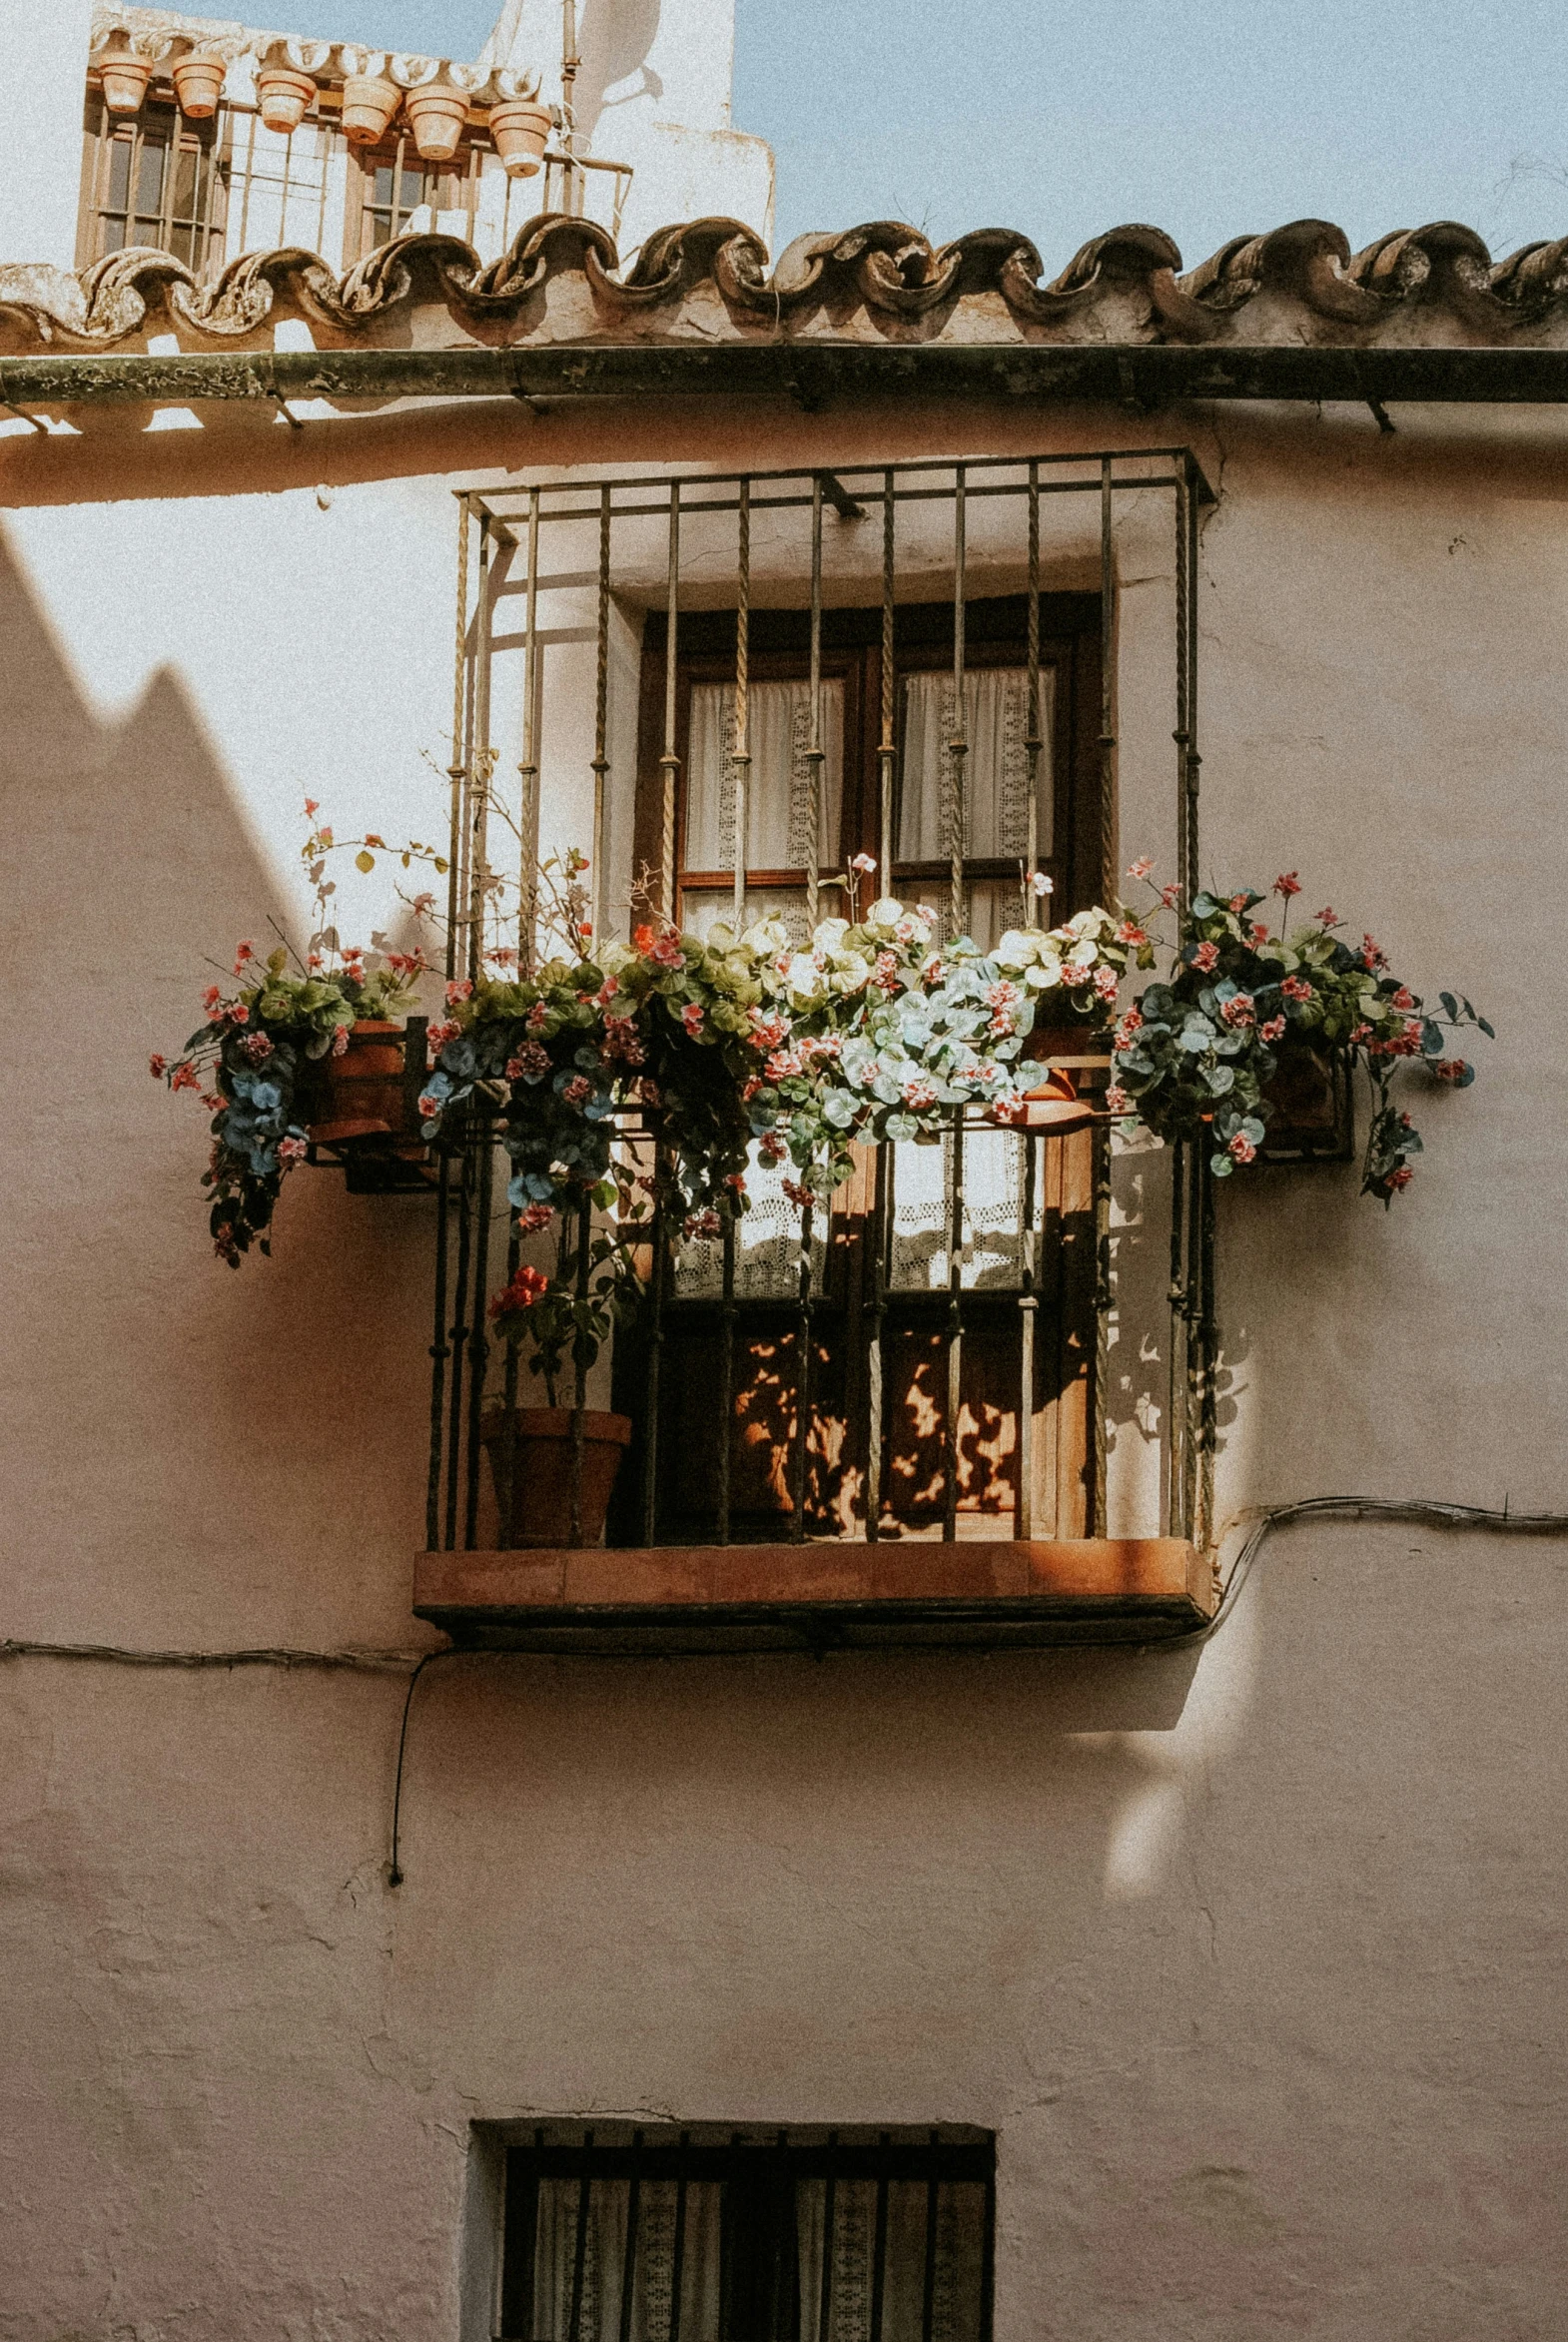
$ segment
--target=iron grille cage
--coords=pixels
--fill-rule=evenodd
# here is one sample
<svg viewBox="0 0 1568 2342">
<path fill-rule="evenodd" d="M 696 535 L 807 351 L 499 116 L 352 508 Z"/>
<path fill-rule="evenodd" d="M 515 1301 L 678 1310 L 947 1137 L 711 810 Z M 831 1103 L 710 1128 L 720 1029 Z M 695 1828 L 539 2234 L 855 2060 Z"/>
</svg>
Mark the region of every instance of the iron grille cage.
<svg viewBox="0 0 1568 2342">
<path fill-rule="evenodd" d="M 966 908 L 966 624 L 977 590 L 995 592 L 999 559 L 1024 590 L 1030 830 L 1022 863 L 1037 867 L 1043 538 L 1057 515 L 1098 508 L 1100 891 L 1116 896 L 1116 511 L 1120 497 L 1170 496 L 1175 588 L 1171 664 L 1177 889 L 1184 904 L 1197 878 L 1198 810 L 1196 565 L 1199 506 L 1214 499 L 1192 451 L 1178 447 L 788 470 L 542 480 L 516 487 L 459 490 L 451 761 L 447 980 L 477 976 L 493 896 L 492 838 L 515 833 L 518 965 L 531 966 L 539 917 L 537 881 L 549 661 L 586 636 L 592 643 L 591 724 L 583 723 L 581 805 L 590 831 L 595 934 L 607 919 L 606 848 L 617 779 L 610 714 L 612 620 L 623 594 L 662 611 L 664 632 L 655 904 L 675 904 L 681 764 L 677 715 L 682 618 L 721 597 L 734 616 L 733 729 L 727 764 L 735 804 L 734 911 L 747 903 L 748 697 L 754 612 L 765 598 L 807 613 L 810 793 L 804 892 L 809 925 L 832 884 L 820 864 L 824 610 L 839 530 L 880 517 L 881 707 L 876 755 L 881 868 L 891 870 L 900 756 L 894 689 L 900 606 L 918 597 L 939 560 L 951 593 L 954 736 L 944 744 L 951 768 L 949 922 L 960 933 Z M 472 1126 L 439 1152 L 426 1537 L 430 1550 L 478 1543 L 481 1414 L 492 1357 L 484 1322 L 494 1199 L 494 1136 Z M 1173 1148 L 1169 1298 L 1171 1323 L 1163 1524 L 1168 1533 L 1206 1542 L 1212 1514 L 1215 1328 L 1213 1191 L 1205 1148 Z M 885 1535 L 884 1355 L 897 1150 L 878 1147 L 869 1216 L 863 1495 L 842 1534 Z M 963 1280 L 966 1161 L 980 1117 L 955 1109 L 945 1160 L 946 1289 L 942 1537 L 958 1536 L 960 1379 L 973 1300 Z M 1042 1279 L 1043 1137 L 1022 1135 L 1022 1222 L 1012 1294 L 1021 1321 L 1017 1537 L 1034 1535 L 1035 1348 Z M 1108 1345 L 1113 1294 L 1110 1118 L 1099 1117 L 1093 1141 L 1094 1347 L 1086 1514 L 1092 1533 L 1106 1534 Z M 660 1369 L 677 1288 L 679 1235 L 658 1206 L 654 1215 L 641 1420 L 640 1541 L 660 1542 Z M 808 1533 L 814 1314 L 822 1307 L 821 1239 L 809 1202 L 799 1211 L 792 1285 L 795 1373 L 789 1537 Z M 720 1419 L 734 1414 L 736 1218 L 723 1220 L 718 1295 Z M 514 789 L 494 739 L 496 651 L 521 649 Z M 560 1543 L 581 1543 L 586 1376 L 579 1370 L 572 1395 L 571 1502 Z M 517 1358 L 508 1344 L 502 1370 L 507 1480 L 513 1491 Z M 661 1142 L 656 1112 L 622 1117 L 620 1140 L 657 1161 Z M 732 1536 L 730 1442 L 719 1442 L 715 1542 Z M 546 625 L 540 600 L 565 584 L 575 588 L 586 625 Z M 591 1215 L 583 1206 L 568 1253 L 586 1290 Z M 521 632 L 500 633 L 501 601 L 521 600 Z M 502 1547 L 516 1543 L 515 1503 L 498 1530 Z M 505 1236 L 507 1277 L 519 1264 L 515 1226 Z M 1039 916 L 1025 877 L 1024 917 Z"/>
<path fill-rule="evenodd" d="M 994 2286 L 995 2135 L 969 2126 L 736 2128 L 717 2124 L 538 2124 L 506 2145 L 497 2342 L 990 2342 Z"/>
</svg>

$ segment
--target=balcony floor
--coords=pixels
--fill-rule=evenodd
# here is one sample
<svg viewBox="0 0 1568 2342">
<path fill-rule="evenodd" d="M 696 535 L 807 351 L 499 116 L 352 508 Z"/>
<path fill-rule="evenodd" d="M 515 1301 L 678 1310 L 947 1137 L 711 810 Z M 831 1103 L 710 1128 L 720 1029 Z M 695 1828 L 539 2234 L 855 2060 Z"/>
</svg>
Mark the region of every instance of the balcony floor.
<svg viewBox="0 0 1568 2342">
<path fill-rule="evenodd" d="M 610 1654 L 834 1649 L 896 1645 L 989 1648 L 1157 1643 L 1194 1632 L 1208 1623 L 1215 1601 L 1210 1566 L 1192 1546 L 1176 1539 L 835 1543 L 780 1545 L 426 1552 L 415 1562 L 413 1611 L 465 1647 Z"/>
</svg>

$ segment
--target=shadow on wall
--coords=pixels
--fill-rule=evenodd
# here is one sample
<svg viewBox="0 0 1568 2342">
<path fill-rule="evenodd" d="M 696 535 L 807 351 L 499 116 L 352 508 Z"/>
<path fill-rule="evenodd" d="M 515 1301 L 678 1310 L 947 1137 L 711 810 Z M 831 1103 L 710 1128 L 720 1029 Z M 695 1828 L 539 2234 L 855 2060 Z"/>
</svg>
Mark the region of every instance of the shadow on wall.
<svg viewBox="0 0 1568 2342">
<path fill-rule="evenodd" d="M 330 1173 L 296 1172 L 280 1205 L 278 1254 L 230 1274 L 212 1257 L 200 1180 L 207 1150 L 206 1118 L 191 1098 L 172 1099 L 148 1078 L 149 1052 L 176 1050 L 200 1020 L 200 992 L 228 969 L 239 937 L 263 941 L 281 905 L 234 786 L 176 672 L 159 671 L 122 721 L 104 721 L 86 702 L 9 546 L 0 537 L 0 728 L 6 741 L 0 1026 L 8 1102 L 0 1150 L 7 1208 L 0 1398 L 9 1467 L 6 1529 L 13 1556 L 4 1632 L 141 1644 L 407 1640 L 406 1557 L 420 1534 L 426 1233 L 420 1199 L 348 1197 Z M 124 580 L 104 581 L 104 623 Z"/>
<path fill-rule="evenodd" d="M 591 138 L 603 115 L 632 100 L 645 96 L 657 102 L 663 92 L 663 80 L 647 61 L 657 38 L 661 12 L 660 0 L 622 0 L 612 9 L 595 9 L 582 44 L 582 63 L 576 85 L 576 116 L 580 132 Z"/>
</svg>

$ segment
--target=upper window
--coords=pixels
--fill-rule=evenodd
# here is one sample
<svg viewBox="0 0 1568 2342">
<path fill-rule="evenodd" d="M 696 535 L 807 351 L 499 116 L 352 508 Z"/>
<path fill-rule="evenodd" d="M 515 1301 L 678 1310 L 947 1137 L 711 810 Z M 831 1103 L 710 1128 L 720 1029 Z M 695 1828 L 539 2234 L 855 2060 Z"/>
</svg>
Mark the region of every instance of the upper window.
<svg viewBox="0 0 1568 2342">
<path fill-rule="evenodd" d="M 212 122 L 190 123 L 175 106 L 147 102 L 136 116 L 117 117 L 109 112 L 99 91 L 88 95 L 78 261 L 83 267 L 129 247 L 150 247 L 173 254 L 199 276 L 223 256 L 227 216 L 228 170 L 223 132 Z"/>
<path fill-rule="evenodd" d="M 970 2129 L 872 2130 L 593 2127 L 551 2124 L 507 2148 L 499 2337 L 534 2342 L 990 2342 L 995 2151 L 991 2135 Z"/>
<path fill-rule="evenodd" d="M 479 221 L 485 155 L 492 150 L 469 136 L 448 164 L 425 163 L 418 154 L 411 132 L 400 126 L 376 148 L 358 153 L 352 160 L 347 260 L 351 264 L 397 237 L 421 230 L 444 230 L 475 243 Z"/>
</svg>

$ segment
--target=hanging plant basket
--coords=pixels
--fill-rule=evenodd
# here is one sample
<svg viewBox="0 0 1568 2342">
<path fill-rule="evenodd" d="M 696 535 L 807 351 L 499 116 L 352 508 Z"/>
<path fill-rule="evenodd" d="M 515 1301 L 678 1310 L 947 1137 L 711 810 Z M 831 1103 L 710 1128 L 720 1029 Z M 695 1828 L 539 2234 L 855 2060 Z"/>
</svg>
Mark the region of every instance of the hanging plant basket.
<svg viewBox="0 0 1568 2342">
<path fill-rule="evenodd" d="M 182 112 L 191 120 L 211 119 L 218 111 L 228 66 L 223 56 L 211 51 L 199 51 L 179 58 L 171 67 L 174 89 Z"/>
<path fill-rule="evenodd" d="M 258 69 L 256 85 L 262 121 L 269 130 L 282 135 L 289 135 L 300 126 L 317 97 L 317 83 L 311 74 L 285 64 L 267 64 Z"/>
<path fill-rule="evenodd" d="M 1350 1161 L 1354 1154 L 1353 1100 L 1346 1053 L 1320 1043 L 1291 1038 L 1279 1044 L 1275 1073 L 1261 1087 L 1262 1100 L 1274 1110 L 1265 1122 L 1265 1136 L 1258 1155 L 1265 1162 Z"/>
<path fill-rule="evenodd" d="M 151 60 L 129 51 L 110 51 L 98 59 L 106 106 L 111 114 L 135 114 L 142 105 L 153 70 Z"/>
<path fill-rule="evenodd" d="M 479 1432 L 489 1460 L 498 1509 L 502 1544 L 525 1548 L 560 1548 L 572 1543 L 573 1410 L 569 1408 L 519 1408 L 514 1411 L 515 1432 L 509 1436 L 504 1405 L 486 1407 Z M 622 1456 L 632 1437 L 632 1422 L 621 1414 L 584 1410 L 579 1538 L 585 1546 L 602 1542 L 609 1501 Z M 516 1476 L 515 1515 L 512 1501 L 513 1471 Z"/>
<path fill-rule="evenodd" d="M 406 112 L 419 156 L 427 162 L 448 162 L 455 155 L 467 118 L 468 100 L 465 93 L 450 83 L 432 82 L 408 91 L 405 101 Z"/>
<path fill-rule="evenodd" d="M 421 1189 L 429 1183 L 429 1164 L 416 1100 L 425 1076 L 425 1019 L 411 1017 L 405 1025 L 391 1020 L 361 1020 L 349 1029 L 345 1053 L 309 1062 L 301 1082 L 300 1109 L 311 1147 L 311 1162 L 343 1169 L 351 1192 L 381 1192 Z"/>
<path fill-rule="evenodd" d="M 551 125 L 550 111 L 534 100 L 520 99 L 498 101 L 489 111 L 488 130 L 508 178 L 530 177 L 539 170 Z"/>
<path fill-rule="evenodd" d="M 367 147 L 376 145 L 387 133 L 401 103 L 402 93 L 394 83 L 383 76 L 366 74 L 347 76 L 343 86 L 342 128 L 345 137 L 353 146 Z"/>
</svg>

